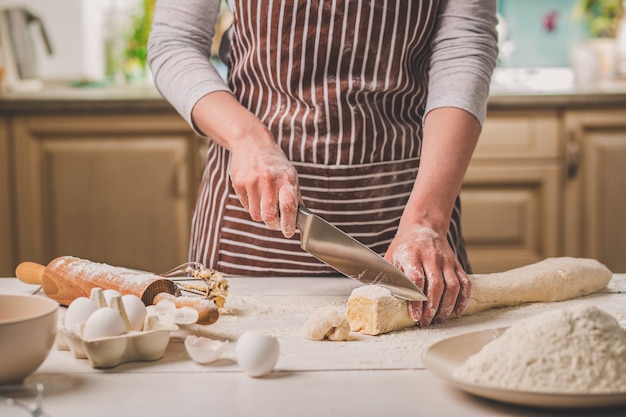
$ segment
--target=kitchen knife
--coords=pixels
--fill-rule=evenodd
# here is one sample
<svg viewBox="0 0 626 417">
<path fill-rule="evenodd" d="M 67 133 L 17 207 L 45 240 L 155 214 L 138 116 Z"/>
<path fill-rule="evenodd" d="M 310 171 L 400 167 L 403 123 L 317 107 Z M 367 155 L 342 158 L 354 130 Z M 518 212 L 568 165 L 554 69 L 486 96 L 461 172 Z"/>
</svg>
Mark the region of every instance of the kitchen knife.
<svg viewBox="0 0 626 417">
<path fill-rule="evenodd" d="M 403 273 L 382 257 L 356 240 L 302 206 L 298 206 L 297 225 L 300 232 L 301 247 L 321 261 L 350 278 L 365 284 L 374 284 L 388 289 L 396 297 L 411 301 L 423 301 L 427 299 L 419 287 Z"/>
</svg>

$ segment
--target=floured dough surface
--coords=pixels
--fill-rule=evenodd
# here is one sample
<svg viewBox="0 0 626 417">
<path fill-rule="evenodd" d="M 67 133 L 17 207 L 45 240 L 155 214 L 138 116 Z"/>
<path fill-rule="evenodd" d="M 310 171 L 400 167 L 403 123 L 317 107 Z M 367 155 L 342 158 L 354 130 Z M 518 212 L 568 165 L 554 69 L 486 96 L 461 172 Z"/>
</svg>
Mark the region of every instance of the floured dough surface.
<svg viewBox="0 0 626 417">
<path fill-rule="evenodd" d="M 470 315 L 493 308 L 520 305 L 533 302 L 552 302 L 576 298 L 596 292 L 605 287 L 612 278 L 612 272 L 597 260 L 583 258 L 560 257 L 547 259 L 540 262 L 500 273 L 477 275 L 471 275 L 472 287 L 471 297 L 463 315 Z M 385 288 L 374 286 L 364 286 L 354 289 L 349 299 L 346 316 L 352 330 L 371 335 L 376 335 L 415 326 L 408 312 L 408 303 L 395 297 Z"/>
<path fill-rule="evenodd" d="M 374 285 L 366 285 L 354 289 L 348 300 L 346 316 L 351 330 L 370 335 L 376 335 L 408 327 L 415 326 L 415 322 L 409 315 L 407 302 L 392 295 L 388 289 Z"/>
<path fill-rule="evenodd" d="M 330 307 L 332 308 L 321 309 L 317 311 L 307 319 L 302 329 L 302 336 L 308 339 L 317 341 L 327 339 L 333 341 L 344 341 L 349 340 L 350 331 L 350 327 L 346 318 L 345 313 L 338 308 Z"/>
<path fill-rule="evenodd" d="M 575 298 L 590 294 L 598 291 L 606 286 L 612 277 L 612 272 L 597 260 L 582 258 L 560 257 L 558 258 L 549 258 L 537 263 L 510 270 L 505 272 L 470 276 L 472 283 L 472 291 L 470 300 L 463 315 L 469 315 L 493 308 L 519 305 L 532 302 L 552 302 Z"/>
</svg>

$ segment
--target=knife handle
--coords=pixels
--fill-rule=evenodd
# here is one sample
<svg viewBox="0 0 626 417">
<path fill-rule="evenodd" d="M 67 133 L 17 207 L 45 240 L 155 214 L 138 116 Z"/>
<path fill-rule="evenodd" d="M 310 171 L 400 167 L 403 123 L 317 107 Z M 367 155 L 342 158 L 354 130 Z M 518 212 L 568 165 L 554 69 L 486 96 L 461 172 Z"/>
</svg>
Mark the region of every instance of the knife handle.
<svg viewBox="0 0 626 417">
<path fill-rule="evenodd" d="M 307 224 L 307 220 L 310 216 L 314 215 L 312 212 L 302 205 L 298 203 L 297 214 L 297 221 L 296 219 L 297 226 L 300 231 L 303 231 Z"/>
</svg>

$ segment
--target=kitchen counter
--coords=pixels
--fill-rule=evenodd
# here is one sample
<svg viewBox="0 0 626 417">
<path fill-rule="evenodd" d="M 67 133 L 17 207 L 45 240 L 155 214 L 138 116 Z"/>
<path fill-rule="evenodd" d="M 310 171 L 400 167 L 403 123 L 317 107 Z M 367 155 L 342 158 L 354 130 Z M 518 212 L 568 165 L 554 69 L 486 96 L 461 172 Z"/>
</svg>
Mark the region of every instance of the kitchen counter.
<svg viewBox="0 0 626 417">
<path fill-rule="evenodd" d="M 45 387 L 43 407 L 49 417 L 83 417 L 143 415 L 153 417 L 183 415 L 188 416 L 360 416 L 539 416 L 562 415 L 554 411 L 523 408 L 479 399 L 457 390 L 425 369 L 421 361 L 422 354 L 432 343 L 457 334 L 511 325 L 522 318 L 551 309 L 574 306 L 594 305 L 616 316 L 621 323 L 626 323 L 626 274 L 616 274 L 605 290 L 587 297 L 556 303 L 543 303 L 493 310 L 426 329 L 415 328 L 376 337 L 352 333 L 352 340 L 344 342 L 308 341 L 298 333 L 303 323 L 316 309 L 331 306 L 343 306 L 356 283 L 345 278 L 230 278 L 231 290 L 225 309 L 216 324 L 197 328 L 206 336 L 232 341 L 224 357 L 211 365 L 201 365 L 191 361 L 184 349 L 182 332 L 174 332 L 163 359 L 153 362 L 132 362 L 105 370 L 91 368 L 86 360 L 75 359 L 70 352 L 53 349 L 44 363 L 26 382 L 42 382 Z M 279 338 L 281 353 L 275 371 L 263 378 L 249 378 L 237 366 L 233 350 L 237 336 L 247 330 L 257 330 Z M 2 278 L 0 282 L 0 293 L 32 293 L 36 287 L 21 283 L 13 278 Z M 624 416 L 626 408 L 580 412 L 568 411 L 567 416 Z"/>
<path fill-rule="evenodd" d="M 488 106 L 490 110 L 524 109 L 537 110 L 557 109 L 555 110 L 607 108 L 618 108 L 626 105 L 626 79 L 612 79 L 600 80 L 593 84 L 587 85 L 577 85 L 572 71 L 568 68 L 510 68 L 506 69 L 497 68 L 493 75 Z"/>
<path fill-rule="evenodd" d="M 100 114 L 126 112 L 133 114 L 139 114 L 161 112 L 175 112 L 170 104 L 164 99 L 153 85 L 105 86 L 72 86 L 68 83 L 58 82 L 48 82 L 40 91 L 22 92 L 8 92 L 0 93 L 0 115 L 33 115 L 76 114 L 95 113 Z"/>
<path fill-rule="evenodd" d="M 561 109 L 618 107 L 626 105 L 626 80 L 605 80 L 591 86 L 575 86 L 571 72 L 568 68 L 538 69 L 502 69 L 498 68 L 494 74 L 488 106 L 492 110 L 515 109 Z M 142 113 L 158 111 L 172 111 L 171 107 L 161 96 L 153 84 L 120 86 L 97 86 L 92 85 L 74 86 L 64 82 L 47 82 L 41 91 L 14 93 L 10 92 L 0 93 L 0 115 L 19 114 L 52 114 L 62 112 L 84 113 L 89 112 L 126 111 L 133 113 Z"/>
</svg>

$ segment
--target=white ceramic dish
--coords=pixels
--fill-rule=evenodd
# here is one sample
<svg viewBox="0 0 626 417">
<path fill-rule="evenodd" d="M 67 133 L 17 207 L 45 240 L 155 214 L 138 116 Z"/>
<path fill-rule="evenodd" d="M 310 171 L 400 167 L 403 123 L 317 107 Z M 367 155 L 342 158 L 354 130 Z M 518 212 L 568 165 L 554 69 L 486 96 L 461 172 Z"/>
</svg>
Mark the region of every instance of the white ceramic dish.
<svg viewBox="0 0 626 417">
<path fill-rule="evenodd" d="M 500 336 L 506 328 L 498 328 L 459 335 L 439 341 L 428 348 L 423 357 L 423 362 L 427 370 L 440 377 L 458 389 L 477 396 L 501 402 L 532 407 L 569 409 L 576 408 L 594 408 L 616 406 L 626 404 L 626 393 L 596 394 L 541 393 L 537 392 L 509 390 L 468 383 L 457 379 L 453 375 L 455 370 L 464 364 L 469 357 L 479 352 L 483 346 Z"/>
</svg>

